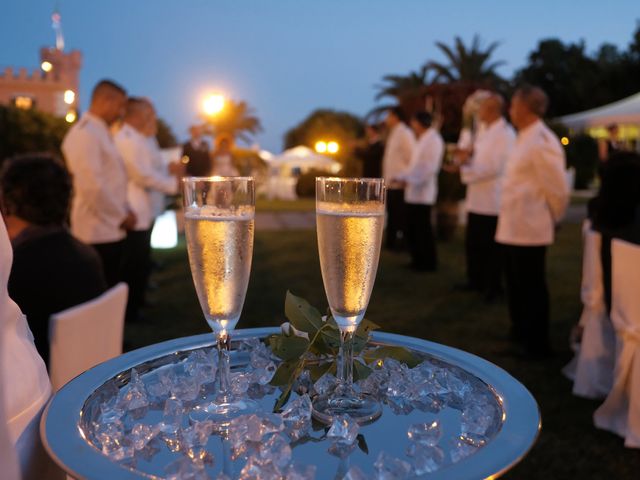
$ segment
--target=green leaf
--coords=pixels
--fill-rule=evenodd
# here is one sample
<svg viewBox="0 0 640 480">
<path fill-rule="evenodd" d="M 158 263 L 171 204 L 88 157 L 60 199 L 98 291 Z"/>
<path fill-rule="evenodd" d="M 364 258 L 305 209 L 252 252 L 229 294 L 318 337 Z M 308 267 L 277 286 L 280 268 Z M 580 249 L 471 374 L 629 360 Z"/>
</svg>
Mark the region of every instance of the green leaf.
<svg viewBox="0 0 640 480">
<path fill-rule="evenodd" d="M 277 335 L 268 338 L 269 345 L 272 351 L 276 356 L 285 361 L 297 359 L 301 358 L 308 348 L 310 342 L 306 338 L 295 336 L 287 337 L 283 335 Z"/>
<path fill-rule="evenodd" d="M 354 359 L 353 366 L 353 380 L 356 381 L 365 379 L 372 373 L 372 369 L 365 365 L 357 359 Z"/>
<path fill-rule="evenodd" d="M 366 319 L 363 319 L 356 330 L 353 339 L 353 349 L 354 355 L 358 355 L 366 346 L 370 336 L 371 331 L 381 328 L 376 324 Z"/>
<path fill-rule="evenodd" d="M 395 346 L 382 346 L 374 349 L 366 350 L 362 355 L 366 363 L 368 364 L 375 360 L 379 359 L 392 358 L 406 364 L 408 367 L 412 368 L 418 365 L 421 361 L 419 357 L 409 350 L 403 347 Z"/>
<path fill-rule="evenodd" d="M 271 385 L 276 386 L 283 386 L 293 382 L 295 378 L 294 375 L 297 369 L 301 368 L 304 361 L 300 359 L 296 361 L 292 360 L 282 362 L 278 367 L 273 377 L 270 382 Z"/>
<path fill-rule="evenodd" d="M 298 297 L 287 291 L 285 303 L 285 315 L 292 325 L 297 329 L 308 333 L 311 338 L 323 325 L 322 317 L 319 311 L 309 304 L 305 299 Z"/>
<path fill-rule="evenodd" d="M 282 408 L 287 402 L 290 397 L 291 393 L 291 385 L 289 385 L 282 393 L 278 398 L 275 403 L 273 408 L 273 412 L 275 413 L 280 412 Z"/>
<path fill-rule="evenodd" d="M 356 438 L 357 442 L 358 442 L 358 446 L 362 452 L 368 455 L 369 453 L 368 444 L 367 446 L 366 440 L 363 434 L 358 434 Z"/>
<path fill-rule="evenodd" d="M 335 375 L 337 368 L 335 360 L 334 362 L 327 362 L 317 365 L 312 366 L 308 368 L 312 381 L 315 382 L 326 373 L 331 373 Z"/>
</svg>

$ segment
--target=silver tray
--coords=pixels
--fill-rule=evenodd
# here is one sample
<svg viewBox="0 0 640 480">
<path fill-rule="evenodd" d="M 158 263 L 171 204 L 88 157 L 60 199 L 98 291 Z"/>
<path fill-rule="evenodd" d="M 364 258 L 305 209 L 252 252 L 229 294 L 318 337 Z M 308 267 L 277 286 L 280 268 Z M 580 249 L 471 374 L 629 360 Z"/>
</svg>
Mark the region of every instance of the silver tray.
<svg viewBox="0 0 640 480">
<path fill-rule="evenodd" d="M 92 444 L 86 433 L 87 416 L 101 389 L 108 382 L 125 385 L 128 381 L 131 368 L 146 371 L 183 359 L 191 350 L 212 347 L 213 335 L 205 334 L 172 340 L 133 351 L 99 365 L 78 376 L 56 393 L 45 410 L 41 422 L 41 435 L 45 448 L 56 463 L 70 475 L 78 479 L 123 479 L 162 478 L 162 465 L 146 465 L 133 469 L 113 461 Z M 540 429 L 540 413 L 535 400 L 524 386 L 499 367 L 469 353 L 420 339 L 392 334 L 374 332 L 372 338 L 374 344 L 404 346 L 423 356 L 464 371 L 484 384 L 502 410 L 501 424 L 488 443 L 471 455 L 428 475 L 429 479 L 457 479 L 496 478 L 510 469 L 524 457 L 535 442 Z M 416 411 L 408 415 L 394 415 L 386 405 L 382 417 L 372 424 L 361 428 L 369 452 L 357 448 L 347 459 L 341 460 L 326 453 L 328 442 L 309 441 L 293 449 L 293 458 L 298 462 L 317 465 L 316 479 L 340 478 L 351 465 L 358 465 L 367 473 L 372 473 L 372 465 L 381 449 L 400 458 L 407 445 L 407 429 L 410 424 L 427 420 L 424 413 Z M 279 330 L 273 328 L 237 330 L 233 336 L 234 341 L 252 337 L 262 338 Z M 222 442 L 210 442 L 218 461 L 210 472 L 213 479 L 221 468 Z M 242 368 L 241 363 L 248 360 L 236 354 L 231 360 L 235 368 Z M 237 459 L 231 467 L 237 476 L 243 465 Z M 150 462 L 160 463 L 168 461 L 165 455 L 157 455 Z M 265 410 L 273 405 L 273 397 L 263 399 Z"/>
</svg>

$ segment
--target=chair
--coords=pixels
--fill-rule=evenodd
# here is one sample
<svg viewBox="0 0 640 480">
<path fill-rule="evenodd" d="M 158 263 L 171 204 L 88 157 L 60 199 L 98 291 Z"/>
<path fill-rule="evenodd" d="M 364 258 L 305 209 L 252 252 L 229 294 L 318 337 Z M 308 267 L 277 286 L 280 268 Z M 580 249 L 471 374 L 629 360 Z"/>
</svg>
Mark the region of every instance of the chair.
<svg viewBox="0 0 640 480">
<path fill-rule="evenodd" d="M 614 328 L 607 314 L 604 295 L 602 264 L 600 254 L 602 238 L 599 233 L 591 230 L 588 219 L 583 228 L 584 239 L 581 290 L 581 299 L 584 307 L 578 324 L 583 327 L 582 340 L 574 358 L 563 370 L 564 374 L 574 381 L 573 393 L 578 396 L 586 398 L 599 399 L 606 397 L 612 387 L 615 358 L 615 350 L 616 338 Z"/>
<path fill-rule="evenodd" d="M 125 311 L 129 289 L 125 283 L 119 283 L 99 297 L 51 316 L 49 336 L 50 346 L 50 377 L 54 391 L 81 373 L 98 364 L 122 353 L 122 346 Z"/>
<path fill-rule="evenodd" d="M 611 317 L 617 336 L 617 346 L 613 388 L 603 403 L 594 414 L 595 427 L 611 431 L 625 438 L 625 447 L 640 448 L 640 297 L 638 290 L 640 283 L 640 246 L 620 240 L 614 239 L 612 243 L 612 302 Z"/>
</svg>

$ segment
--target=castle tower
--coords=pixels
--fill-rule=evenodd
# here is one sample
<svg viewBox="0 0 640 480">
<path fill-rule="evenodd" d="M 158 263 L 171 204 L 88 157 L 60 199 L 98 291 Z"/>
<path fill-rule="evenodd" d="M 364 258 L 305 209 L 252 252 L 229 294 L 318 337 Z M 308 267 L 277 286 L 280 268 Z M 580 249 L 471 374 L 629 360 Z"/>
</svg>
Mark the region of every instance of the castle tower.
<svg viewBox="0 0 640 480">
<path fill-rule="evenodd" d="M 82 55 L 80 51 L 64 52 L 64 41 L 61 28 L 61 17 L 56 8 L 52 16 L 53 28 L 56 34 L 56 47 L 42 47 L 40 51 L 41 66 L 29 73 L 26 68 L 13 69 L 7 67 L 4 72 L 0 72 L 0 104 L 10 104 L 24 109 L 33 108 L 61 117 L 65 117 L 70 123 L 76 119 L 79 102 L 79 74 L 82 63 Z"/>
</svg>

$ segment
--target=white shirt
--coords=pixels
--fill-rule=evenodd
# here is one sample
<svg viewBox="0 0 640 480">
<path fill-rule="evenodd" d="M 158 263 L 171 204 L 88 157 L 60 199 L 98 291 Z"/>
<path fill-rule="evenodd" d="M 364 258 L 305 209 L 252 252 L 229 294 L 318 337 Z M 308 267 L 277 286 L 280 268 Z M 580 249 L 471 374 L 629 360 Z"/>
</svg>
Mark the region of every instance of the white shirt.
<svg viewBox="0 0 640 480">
<path fill-rule="evenodd" d="M 500 202 L 500 193 L 501 179 L 506 161 L 515 141 L 515 133 L 513 129 L 503 118 L 499 118 L 486 128 L 479 132 L 475 141 L 473 155 L 469 164 L 461 166 L 461 181 L 467 185 L 466 205 L 469 212 L 485 215 L 498 215 Z"/>
<path fill-rule="evenodd" d="M 152 153 L 152 162 L 154 170 L 160 175 L 165 178 L 174 178 L 174 182 L 176 181 L 174 176 L 170 175 L 161 150 L 155 136 L 151 136 L 146 138 Z M 153 218 L 156 218 L 164 212 L 166 207 L 165 196 L 164 192 L 157 190 L 151 190 L 149 193 Z M 176 184 L 176 193 L 180 185 Z"/>
<path fill-rule="evenodd" d="M 413 150 L 415 143 L 415 137 L 413 133 L 404 123 L 401 122 L 392 128 L 387 138 L 385 148 L 382 165 L 382 174 L 386 184 L 389 185 L 393 179 L 398 178 L 398 175 L 407 168 L 411 160 Z"/>
<path fill-rule="evenodd" d="M 440 134 L 434 128 L 430 128 L 421 134 L 413 150 L 409 166 L 395 177 L 400 180 L 404 180 L 406 184 L 404 195 L 405 202 L 412 204 L 422 204 L 433 205 L 436 199 L 438 189 L 437 178 L 442 162 L 444 151 L 444 143 Z"/>
<path fill-rule="evenodd" d="M 496 237 L 497 242 L 510 245 L 529 246 L 540 246 L 552 244 L 554 239 L 554 226 L 563 216 L 567 206 L 569 197 L 569 189 L 565 175 L 565 155 L 562 147 L 556 136 L 542 121 L 539 120 L 519 132 L 514 146 L 508 158 L 502 185 L 502 193 Z"/>
<path fill-rule="evenodd" d="M 148 139 L 129 124 L 125 123 L 115 136 L 115 142 L 124 162 L 128 178 L 127 193 L 128 202 L 137 219 L 134 230 L 139 231 L 147 230 L 151 227 L 155 217 L 151 192 L 156 191 L 174 195 L 178 190 L 177 178 L 166 176 L 158 172 L 155 166 L 157 161 Z"/>
<path fill-rule="evenodd" d="M 125 231 L 119 228 L 128 213 L 127 196 L 127 179 L 125 169 L 107 125 L 102 119 L 88 112 L 68 132 L 62 144 L 62 150 L 68 167 L 73 177 L 74 194 L 71 211 L 71 228 L 73 235 L 82 241 L 91 244 L 115 242 L 125 238 Z"/>
</svg>

